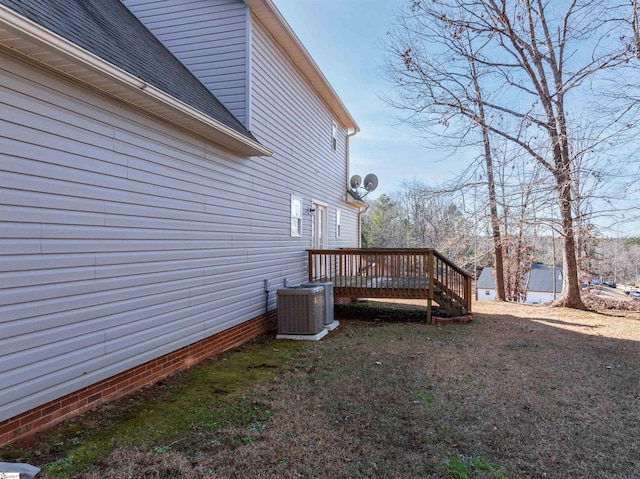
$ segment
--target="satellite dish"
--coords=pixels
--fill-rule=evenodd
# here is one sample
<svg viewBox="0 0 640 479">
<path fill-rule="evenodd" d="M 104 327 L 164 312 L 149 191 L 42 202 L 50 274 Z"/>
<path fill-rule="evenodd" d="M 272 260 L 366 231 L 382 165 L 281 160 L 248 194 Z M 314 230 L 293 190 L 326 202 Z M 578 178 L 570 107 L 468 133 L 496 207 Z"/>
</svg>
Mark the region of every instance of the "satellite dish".
<svg viewBox="0 0 640 479">
<path fill-rule="evenodd" d="M 371 192 L 377 188 L 378 184 L 378 179 L 376 175 L 371 173 L 365 176 L 363 185 L 367 192 Z"/>
<path fill-rule="evenodd" d="M 350 185 L 353 190 L 355 190 L 359 187 L 362 182 L 362 178 L 358 175 L 355 175 L 351 177 L 350 181 Z"/>
</svg>

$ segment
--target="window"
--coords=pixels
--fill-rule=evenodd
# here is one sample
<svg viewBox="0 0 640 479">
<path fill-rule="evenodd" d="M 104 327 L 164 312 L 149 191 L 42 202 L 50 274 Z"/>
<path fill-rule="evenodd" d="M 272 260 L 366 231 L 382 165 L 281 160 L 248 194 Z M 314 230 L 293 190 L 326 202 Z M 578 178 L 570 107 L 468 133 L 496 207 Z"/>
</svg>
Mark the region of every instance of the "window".
<svg viewBox="0 0 640 479">
<path fill-rule="evenodd" d="M 291 237 L 302 237 L 302 200 L 294 195 L 291 195 Z"/>
<path fill-rule="evenodd" d="M 489 290 L 485 290 L 485 295 L 488 295 L 486 296 L 490 295 L 490 291 Z"/>
<path fill-rule="evenodd" d="M 336 211 L 336 238 L 341 238 L 341 212 L 338 208 Z"/>
<path fill-rule="evenodd" d="M 332 124 L 332 148 L 335 152 L 337 149 L 337 142 L 338 130 L 337 125 L 334 121 Z"/>
</svg>

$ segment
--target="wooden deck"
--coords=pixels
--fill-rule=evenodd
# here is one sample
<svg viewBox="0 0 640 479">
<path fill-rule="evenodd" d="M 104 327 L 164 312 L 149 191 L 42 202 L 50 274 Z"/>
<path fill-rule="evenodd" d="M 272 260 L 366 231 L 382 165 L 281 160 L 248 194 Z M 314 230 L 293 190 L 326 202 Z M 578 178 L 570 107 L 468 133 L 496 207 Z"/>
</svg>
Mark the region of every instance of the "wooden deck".
<svg viewBox="0 0 640 479">
<path fill-rule="evenodd" d="M 309 250 L 309 281 L 330 281 L 334 283 L 334 295 L 340 297 L 350 297 L 426 299 L 428 303 L 428 320 L 430 321 L 431 306 L 432 300 L 445 308 L 457 303 L 464 315 L 471 312 L 472 281 L 470 275 L 433 249 L 340 249 L 338 250 Z"/>
</svg>

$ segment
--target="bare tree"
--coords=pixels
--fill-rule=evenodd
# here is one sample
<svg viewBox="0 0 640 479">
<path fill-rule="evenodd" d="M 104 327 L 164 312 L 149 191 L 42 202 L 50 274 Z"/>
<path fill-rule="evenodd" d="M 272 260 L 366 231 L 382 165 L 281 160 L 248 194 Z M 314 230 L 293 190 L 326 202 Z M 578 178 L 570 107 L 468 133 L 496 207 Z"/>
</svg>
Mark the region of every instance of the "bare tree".
<svg viewBox="0 0 640 479">
<path fill-rule="evenodd" d="M 394 104 L 410 112 L 409 119 L 417 126 L 430 128 L 438 134 L 457 121 L 455 127 L 444 136 L 465 138 L 469 143 L 477 128 L 507 140 L 522 149 L 553 177 L 563 241 L 563 292 L 558 302 L 562 306 L 584 309 L 578 277 L 573 188 L 575 180 L 572 169 L 575 158 L 571 153 L 570 123 L 572 119 L 567 112 L 569 94 L 579 95 L 581 89 L 590 79 L 592 87 L 599 74 L 625 60 L 627 53 L 623 46 L 605 38 L 621 24 L 609 2 L 598 0 L 570 0 L 559 2 L 539 0 L 413 0 L 391 36 L 392 51 L 395 55 L 396 84 L 399 92 Z M 481 85 L 481 95 L 474 89 Z M 582 112 L 581 120 L 590 118 Z"/>
<path fill-rule="evenodd" d="M 473 245 L 467 232 L 472 229 L 472 219 L 467 216 L 461 204 L 461 199 L 459 194 L 428 186 L 421 181 L 415 180 L 403 185 L 401 190 L 396 197 L 404 216 L 404 222 L 407 226 L 408 245 L 412 247 L 432 247 L 445 254 L 448 258 L 457 263 L 466 265 L 471 263 Z"/>
<path fill-rule="evenodd" d="M 637 0 L 631 0 L 631 18 L 632 38 L 632 42 L 631 46 L 632 50 L 635 55 L 636 59 L 640 62 L 640 2 Z"/>
<path fill-rule="evenodd" d="M 402 86 L 400 100 L 386 99 L 394 106 L 409 112 L 410 121 L 419 128 L 423 128 L 424 112 L 427 107 L 438 113 L 427 120 L 427 128 L 435 125 L 439 126 L 438 137 L 446 140 L 455 148 L 472 143 L 481 144 L 488 191 L 488 201 L 495 260 L 496 300 L 505 300 L 505 290 L 503 268 L 503 252 L 494 178 L 490 130 L 485 120 L 484 91 L 481 85 L 483 70 L 474 60 L 477 55 L 476 48 L 482 48 L 482 44 L 476 41 L 476 35 L 469 29 L 452 30 L 452 25 L 446 22 L 435 22 L 414 13 L 420 9 L 419 2 L 414 2 L 411 14 L 399 19 L 398 26 L 391 38 L 391 54 L 394 59 L 402 58 L 402 63 L 389 62 L 387 72 L 392 80 Z M 437 55 L 428 55 L 424 47 L 435 44 L 439 46 Z M 462 117 L 467 121 L 455 122 L 456 128 L 452 128 L 454 117 Z M 422 103 L 415 103 L 418 97 Z"/>
</svg>

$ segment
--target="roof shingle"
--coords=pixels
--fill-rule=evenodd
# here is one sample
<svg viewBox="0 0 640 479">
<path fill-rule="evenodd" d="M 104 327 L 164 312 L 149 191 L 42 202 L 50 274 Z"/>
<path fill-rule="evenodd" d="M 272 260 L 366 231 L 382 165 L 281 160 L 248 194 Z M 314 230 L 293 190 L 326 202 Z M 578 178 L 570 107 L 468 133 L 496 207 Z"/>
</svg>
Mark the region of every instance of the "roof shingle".
<svg viewBox="0 0 640 479">
<path fill-rule="evenodd" d="M 523 281 L 523 285 L 528 285 L 528 291 L 533 292 L 553 292 L 554 286 L 554 268 L 556 276 L 555 286 L 558 293 L 562 291 L 562 265 L 551 265 L 536 263 L 531 266 L 531 271 L 524 276 Z M 485 267 L 478 279 L 477 284 L 477 289 L 495 289 L 495 278 L 491 267 Z"/>
<path fill-rule="evenodd" d="M 21 15 L 83 48 L 101 58 L 196 109 L 252 140 L 257 141 L 252 135 L 188 69 L 118 0 L 0 0 L 0 4 L 5 5 Z"/>
</svg>

